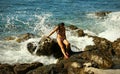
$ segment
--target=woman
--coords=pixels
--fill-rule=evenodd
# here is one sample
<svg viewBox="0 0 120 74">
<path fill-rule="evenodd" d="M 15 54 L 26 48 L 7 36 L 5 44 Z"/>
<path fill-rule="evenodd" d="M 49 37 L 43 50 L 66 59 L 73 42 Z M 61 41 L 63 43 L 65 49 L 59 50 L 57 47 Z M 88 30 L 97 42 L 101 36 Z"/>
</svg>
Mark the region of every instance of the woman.
<svg viewBox="0 0 120 74">
<path fill-rule="evenodd" d="M 53 29 L 47 37 L 51 36 L 55 31 L 57 34 L 57 40 L 58 44 L 60 47 L 63 54 L 66 59 L 70 58 L 69 57 L 69 55 L 66 49 L 69 49 L 70 45 L 70 44 L 66 38 L 65 27 L 64 28 L 64 23 L 59 23 L 61 24 L 57 24 L 59 25 Z M 65 50 L 64 45 L 65 43 L 66 48 Z"/>
</svg>

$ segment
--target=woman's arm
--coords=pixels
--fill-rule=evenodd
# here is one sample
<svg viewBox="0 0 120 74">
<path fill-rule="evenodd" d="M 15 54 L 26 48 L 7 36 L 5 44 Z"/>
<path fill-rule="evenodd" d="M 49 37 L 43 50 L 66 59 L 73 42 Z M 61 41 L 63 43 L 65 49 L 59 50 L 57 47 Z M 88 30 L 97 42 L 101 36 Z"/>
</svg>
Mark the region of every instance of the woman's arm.
<svg viewBox="0 0 120 74">
<path fill-rule="evenodd" d="M 51 36 L 54 32 L 58 30 L 58 26 L 54 28 L 47 37 Z"/>
</svg>

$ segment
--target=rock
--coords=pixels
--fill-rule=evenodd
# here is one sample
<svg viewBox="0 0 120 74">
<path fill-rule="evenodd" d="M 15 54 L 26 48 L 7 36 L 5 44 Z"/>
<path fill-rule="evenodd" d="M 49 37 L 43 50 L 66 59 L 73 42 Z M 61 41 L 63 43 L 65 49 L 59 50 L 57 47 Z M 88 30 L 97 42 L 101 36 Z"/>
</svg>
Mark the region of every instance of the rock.
<svg viewBox="0 0 120 74">
<path fill-rule="evenodd" d="M 14 74 L 13 68 L 14 67 L 8 64 L 1 64 L 0 67 L 0 74 Z"/>
<path fill-rule="evenodd" d="M 89 45 L 85 47 L 84 50 L 85 51 L 96 50 L 98 48 L 94 45 Z"/>
<path fill-rule="evenodd" d="M 86 36 L 85 35 L 85 34 L 82 29 L 78 29 L 76 32 L 78 33 L 78 37 Z"/>
<path fill-rule="evenodd" d="M 16 41 L 19 42 L 19 43 L 29 39 L 34 37 L 35 36 L 31 33 L 25 33 L 27 34 L 22 34 L 17 37 Z"/>
<path fill-rule="evenodd" d="M 101 69 L 90 67 L 86 68 L 83 70 L 89 74 L 120 74 L 120 69 Z"/>
<path fill-rule="evenodd" d="M 113 43 L 108 40 L 107 39 L 94 36 L 91 37 L 93 37 L 94 45 L 95 43 L 94 47 L 95 46 L 94 48 L 98 49 L 96 50 L 101 50 L 102 52 L 106 52 L 108 53 L 104 53 L 110 56 L 108 57 L 112 57 L 113 53 L 112 44 Z"/>
<path fill-rule="evenodd" d="M 67 74 L 67 69 L 64 68 L 60 65 L 50 64 L 52 65 L 48 65 L 40 67 L 27 73 L 28 74 Z"/>
<path fill-rule="evenodd" d="M 108 56 L 110 55 L 106 54 L 108 52 L 104 52 L 99 50 L 93 50 L 89 51 L 85 51 L 78 56 L 81 56 L 81 58 L 92 61 L 96 63 L 97 63 L 97 67 L 100 68 L 111 68 L 113 64 L 112 59 Z"/>
<path fill-rule="evenodd" d="M 27 46 L 28 51 L 32 54 L 34 54 L 35 51 L 37 47 L 37 46 L 33 44 L 35 43 L 28 43 Z"/>
<path fill-rule="evenodd" d="M 115 55 L 119 58 L 120 58 L 120 38 L 118 39 L 112 43 L 113 50 Z"/>
<path fill-rule="evenodd" d="M 25 74 L 29 71 L 37 68 L 38 67 L 42 66 L 44 65 L 38 62 L 30 64 L 16 64 L 14 68 L 14 70 L 15 74 Z"/>
<path fill-rule="evenodd" d="M 77 27 L 73 25 L 71 25 L 67 27 L 71 30 L 72 34 L 74 34 L 78 36 L 79 37 L 85 36 L 85 34 L 82 29 L 80 29 Z"/>
<path fill-rule="evenodd" d="M 111 42 L 108 40 L 107 39 L 94 36 L 93 35 L 93 40 L 98 49 L 105 50 L 109 50 L 107 49 L 112 48 L 112 42 Z"/>
<path fill-rule="evenodd" d="M 29 39 L 32 38 L 36 37 L 31 33 L 25 33 L 27 34 L 22 34 L 18 36 L 12 36 L 4 38 L 4 40 L 10 41 L 8 40 L 14 40 L 19 43 Z"/>
<path fill-rule="evenodd" d="M 57 58 L 62 56 L 62 53 L 60 48 L 55 39 L 48 38 L 44 37 L 42 37 L 39 43 L 39 47 L 36 53 L 38 55 L 45 55 L 49 56 L 50 55 L 55 55 L 53 56 Z"/>
<path fill-rule="evenodd" d="M 71 25 L 67 27 L 70 28 L 68 29 L 75 30 L 79 28 L 73 25 Z"/>
<path fill-rule="evenodd" d="M 107 11 L 102 11 L 100 12 L 96 12 L 95 15 L 99 17 L 103 17 L 112 12 L 110 11 L 105 12 Z"/>
<path fill-rule="evenodd" d="M 11 37 L 7 37 L 3 40 L 7 40 L 7 41 L 11 40 L 15 40 L 16 38 L 17 37 L 9 36 Z"/>
<path fill-rule="evenodd" d="M 35 47 L 33 43 L 31 43 L 27 44 L 28 51 L 31 53 L 34 53 L 32 52 L 36 51 L 36 55 L 40 56 L 41 55 L 45 55 L 49 56 L 52 55 L 56 58 L 62 57 L 63 55 L 59 46 L 56 40 L 57 39 L 45 38 L 47 37 L 42 37 L 40 41 L 39 42 L 39 48 L 38 46 L 37 50 L 35 50 L 36 46 Z M 69 51 L 67 52 L 71 54 L 72 52 L 70 48 L 66 50 Z M 65 47 L 65 46 L 64 45 L 64 47 Z"/>
</svg>

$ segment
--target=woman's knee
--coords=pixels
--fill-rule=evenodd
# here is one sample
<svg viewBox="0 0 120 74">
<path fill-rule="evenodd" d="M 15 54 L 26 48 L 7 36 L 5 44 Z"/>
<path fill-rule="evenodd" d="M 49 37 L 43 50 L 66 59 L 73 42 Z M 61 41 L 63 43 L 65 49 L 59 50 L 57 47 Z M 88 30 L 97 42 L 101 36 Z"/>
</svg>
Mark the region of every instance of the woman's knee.
<svg viewBox="0 0 120 74">
<path fill-rule="evenodd" d="M 70 43 L 67 43 L 66 46 L 70 46 Z"/>
</svg>

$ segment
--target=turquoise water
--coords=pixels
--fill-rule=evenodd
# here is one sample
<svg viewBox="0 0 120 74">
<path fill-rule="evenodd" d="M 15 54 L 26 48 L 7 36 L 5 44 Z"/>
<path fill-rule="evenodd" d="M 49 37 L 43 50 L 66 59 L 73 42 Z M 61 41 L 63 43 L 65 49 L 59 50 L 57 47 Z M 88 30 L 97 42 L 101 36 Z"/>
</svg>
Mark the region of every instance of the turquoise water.
<svg viewBox="0 0 120 74">
<path fill-rule="evenodd" d="M 65 22 L 66 25 L 71 25 L 69 24 L 75 25 L 83 29 L 87 29 L 91 30 L 94 29 L 96 31 L 95 29 L 96 19 L 90 18 L 87 16 L 87 14 L 95 12 L 104 11 L 115 11 L 115 12 L 120 10 L 120 1 L 118 0 L 11 0 L 0 0 L 0 30 L 1 38 L 5 36 L 14 35 L 28 32 L 32 33 L 36 33 L 40 31 L 41 27 L 37 28 L 35 27 L 38 27 L 38 23 L 40 27 L 41 26 L 46 26 L 50 27 L 55 25 L 61 22 Z M 99 21 L 98 19 L 97 21 Z"/>
</svg>

